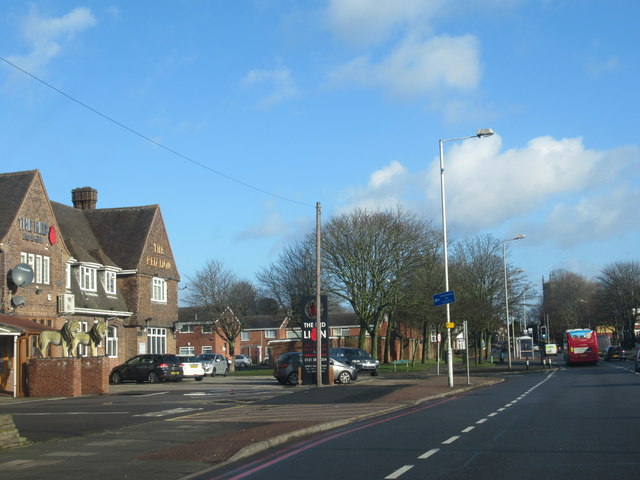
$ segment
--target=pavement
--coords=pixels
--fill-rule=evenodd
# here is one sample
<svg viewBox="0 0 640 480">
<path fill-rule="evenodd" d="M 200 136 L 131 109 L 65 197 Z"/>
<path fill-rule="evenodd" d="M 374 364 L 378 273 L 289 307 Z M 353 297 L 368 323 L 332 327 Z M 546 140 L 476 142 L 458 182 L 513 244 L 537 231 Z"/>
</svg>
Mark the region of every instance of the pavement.
<svg viewBox="0 0 640 480">
<path fill-rule="evenodd" d="M 381 416 L 439 398 L 460 394 L 471 389 L 485 388 L 505 380 L 509 375 L 548 371 L 539 361 L 528 366 L 523 362 L 514 361 L 510 371 L 506 363 L 484 368 L 473 368 L 468 378 L 465 367 L 454 370 L 454 386 L 449 388 L 446 367 L 442 368 L 439 376 L 432 372 L 416 374 L 402 372 L 402 366 L 396 372 L 373 377 L 360 377 L 357 382 L 347 385 L 281 387 L 290 389 L 288 394 L 272 396 L 249 402 L 232 402 L 226 407 L 166 419 L 158 418 L 133 426 L 94 433 L 79 437 L 26 445 L 0 451 L 0 468 L 3 480 L 44 478 L 48 480 L 85 478 L 89 473 L 94 480 L 127 478 L 163 480 L 194 479 L 234 462 L 291 441 L 356 422 Z M 268 381 L 263 377 L 234 376 L 223 379 L 231 385 L 245 385 Z M 0 405 L 29 400 L 0 397 Z M 107 405 L 112 394 L 104 396 Z"/>
</svg>

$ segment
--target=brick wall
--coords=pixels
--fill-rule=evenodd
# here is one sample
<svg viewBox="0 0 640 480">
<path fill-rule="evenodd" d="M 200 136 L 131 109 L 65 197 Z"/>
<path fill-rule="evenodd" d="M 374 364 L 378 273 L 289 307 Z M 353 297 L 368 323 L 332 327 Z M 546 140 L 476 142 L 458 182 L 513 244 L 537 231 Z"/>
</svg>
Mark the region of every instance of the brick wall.
<svg viewBox="0 0 640 480">
<path fill-rule="evenodd" d="M 110 369 L 110 360 L 103 357 L 89 357 L 87 358 L 34 358 L 29 360 L 28 367 L 28 397 L 75 397 L 85 394 L 106 394 L 109 390 L 108 377 Z"/>
</svg>

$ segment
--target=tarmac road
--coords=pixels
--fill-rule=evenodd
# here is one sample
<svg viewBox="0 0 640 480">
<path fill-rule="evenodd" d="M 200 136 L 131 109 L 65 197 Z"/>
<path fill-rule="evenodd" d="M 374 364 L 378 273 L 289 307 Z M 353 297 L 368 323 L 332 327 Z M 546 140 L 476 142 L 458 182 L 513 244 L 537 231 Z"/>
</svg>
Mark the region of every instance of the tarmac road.
<svg viewBox="0 0 640 480">
<path fill-rule="evenodd" d="M 38 404 L 41 411 L 64 410 L 56 405 L 70 404 L 83 405 L 85 412 L 127 411 L 127 414 L 92 415 L 65 415 L 66 422 L 75 426 L 77 434 L 65 436 L 52 434 L 56 439 L 0 451 L 0 468 L 3 480 L 25 479 L 68 480 L 90 477 L 97 480 L 103 479 L 172 480 L 188 478 L 289 441 L 350 423 L 387 414 L 438 398 L 488 386 L 504 380 L 500 375 L 470 377 L 471 385 L 467 385 L 466 375 L 456 375 L 453 388 L 448 387 L 446 375 L 423 375 L 363 377 L 353 384 L 328 386 L 321 388 L 303 386 L 284 387 L 267 377 L 219 377 L 190 385 L 184 381 L 178 384 L 137 385 L 115 385 L 110 395 L 81 397 L 77 399 L 45 400 L 0 398 L 0 413 L 16 413 L 17 424 L 21 423 L 19 413 L 27 410 L 29 404 Z M 91 423 L 90 428 L 82 427 L 83 422 Z"/>
</svg>

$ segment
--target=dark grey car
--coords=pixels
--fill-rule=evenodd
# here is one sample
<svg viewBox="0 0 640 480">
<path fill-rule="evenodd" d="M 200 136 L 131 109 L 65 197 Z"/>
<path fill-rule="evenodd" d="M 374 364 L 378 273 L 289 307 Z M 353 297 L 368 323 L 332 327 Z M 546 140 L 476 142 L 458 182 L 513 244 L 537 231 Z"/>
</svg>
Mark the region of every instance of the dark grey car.
<svg viewBox="0 0 640 480">
<path fill-rule="evenodd" d="M 338 347 L 330 350 L 330 357 L 334 358 L 343 363 L 354 366 L 359 372 L 365 372 L 369 373 L 373 376 L 377 376 L 379 371 L 379 361 L 375 359 L 366 351 L 358 348 L 348 347 Z"/>
</svg>

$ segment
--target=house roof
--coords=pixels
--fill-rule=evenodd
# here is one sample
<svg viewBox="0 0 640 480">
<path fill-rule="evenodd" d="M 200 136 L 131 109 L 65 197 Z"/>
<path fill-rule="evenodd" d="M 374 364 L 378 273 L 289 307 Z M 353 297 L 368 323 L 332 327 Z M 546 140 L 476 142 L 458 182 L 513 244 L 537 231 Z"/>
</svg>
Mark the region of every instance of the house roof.
<svg viewBox="0 0 640 480">
<path fill-rule="evenodd" d="M 288 316 L 258 315 L 256 316 L 246 316 L 240 318 L 243 324 L 243 330 L 268 330 L 284 328 L 287 326 Z"/>
<path fill-rule="evenodd" d="M 103 248 L 86 216 L 87 211 L 51 201 L 51 204 L 60 229 L 63 234 L 66 245 L 71 255 L 77 260 L 81 262 L 90 262 L 108 266 L 120 266 L 107 255 Z"/>
<path fill-rule="evenodd" d="M 2 200 L 0 203 L 0 242 L 8 234 L 18 214 L 20 208 L 28 191 L 38 172 L 37 170 L 0 174 L 0 192 L 2 192 Z"/>
<path fill-rule="evenodd" d="M 86 218 L 93 231 L 102 244 L 105 251 L 122 269 L 129 270 L 137 269 L 141 261 L 153 220 L 159 212 L 159 205 L 106 209 L 84 210 Z"/>
<path fill-rule="evenodd" d="M 24 333 L 39 333 L 43 331 L 53 331 L 57 329 L 43 325 L 25 317 L 20 317 L 9 315 L 0 314 L 0 328 L 4 327 L 10 331 L 14 331 Z"/>
</svg>

